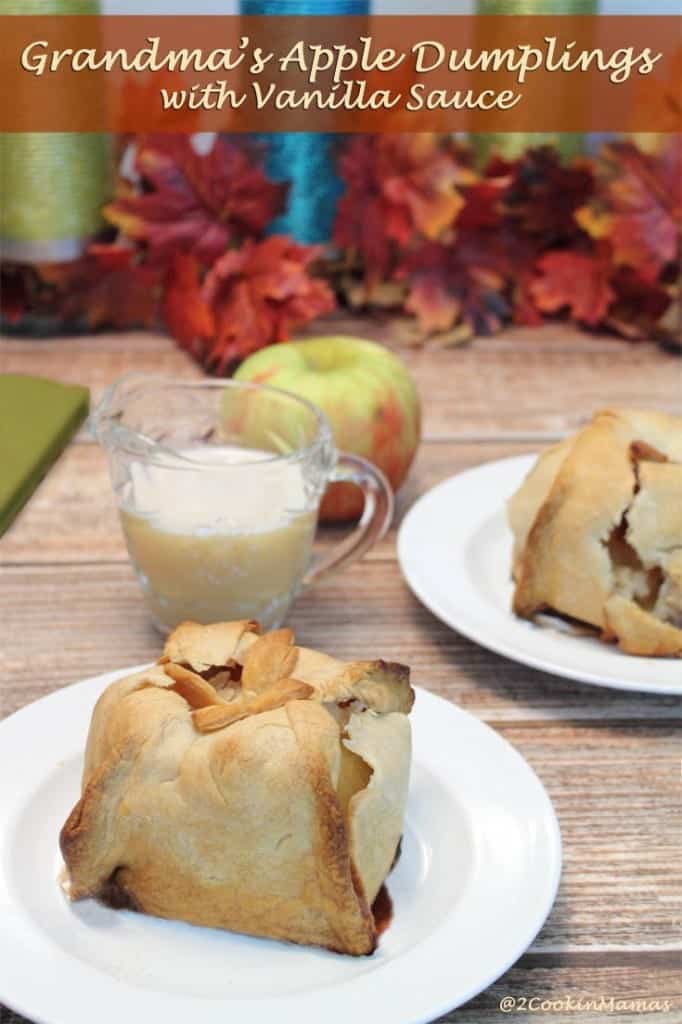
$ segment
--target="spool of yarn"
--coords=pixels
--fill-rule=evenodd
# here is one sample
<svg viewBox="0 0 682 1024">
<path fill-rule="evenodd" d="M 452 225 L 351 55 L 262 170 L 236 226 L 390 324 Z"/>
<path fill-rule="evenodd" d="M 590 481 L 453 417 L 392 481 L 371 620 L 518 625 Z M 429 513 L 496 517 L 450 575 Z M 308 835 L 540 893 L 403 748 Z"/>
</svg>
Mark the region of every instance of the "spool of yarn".
<svg viewBox="0 0 682 1024">
<path fill-rule="evenodd" d="M 528 148 L 552 144 L 566 160 L 583 151 L 584 135 L 576 133 L 526 133 L 484 133 L 471 136 L 471 143 L 480 164 L 484 164 L 493 153 L 508 159 L 519 157 Z M 597 0 L 477 0 L 476 12 L 480 15 L 591 15 L 597 13 Z"/>
<path fill-rule="evenodd" d="M 336 154 L 341 138 L 331 133 L 316 133 L 298 132 L 261 135 L 257 137 L 267 144 L 266 170 L 273 180 L 285 180 L 290 182 L 286 211 L 270 225 L 270 233 L 288 233 L 301 243 L 321 243 L 329 240 L 337 202 L 343 186 L 336 172 Z M 291 15 L 308 16 L 331 15 L 361 15 L 369 13 L 369 0 L 241 0 L 240 10 L 243 15 Z"/>
<path fill-rule="evenodd" d="M 3 182 L 3 199 L 0 205 L 0 253 L 3 259 L 26 263 L 72 261 L 80 255 L 87 241 L 101 226 L 101 207 L 108 195 L 110 180 L 108 139 L 105 135 L 93 133 L 5 133 L 0 138 L 0 165 Z M 98 0 L 0 0 L 0 13 L 4 15 L 95 15 L 99 13 Z"/>
<path fill-rule="evenodd" d="M 295 16 L 334 15 L 361 15 L 369 13 L 369 0 L 241 0 L 240 7 L 241 13 L 245 15 L 291 15 Z"/>
</svg>

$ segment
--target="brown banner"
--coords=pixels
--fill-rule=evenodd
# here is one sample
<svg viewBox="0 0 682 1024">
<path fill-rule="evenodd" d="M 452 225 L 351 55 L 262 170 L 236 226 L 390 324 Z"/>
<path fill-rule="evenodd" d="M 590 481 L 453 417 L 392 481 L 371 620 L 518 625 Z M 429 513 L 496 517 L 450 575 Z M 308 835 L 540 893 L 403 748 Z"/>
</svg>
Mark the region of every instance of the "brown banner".
<svg viewBox="0 0 682 1024">
<path fill-rule="evenodd" d="M 681 130 L 682 56 L 679 18 L 664 16 L 510 16 L 240 17 L 78 16 L 42 17 L 6 16 L 0 18 L 3 41 L 0 86 L 5 99 L 0 116 L 2 131 L 184 131 L 274 132 L 285 131 L 365 132 L 397 131 L 556 132 L 618 131 L 673 132 Z"/>
</svg>

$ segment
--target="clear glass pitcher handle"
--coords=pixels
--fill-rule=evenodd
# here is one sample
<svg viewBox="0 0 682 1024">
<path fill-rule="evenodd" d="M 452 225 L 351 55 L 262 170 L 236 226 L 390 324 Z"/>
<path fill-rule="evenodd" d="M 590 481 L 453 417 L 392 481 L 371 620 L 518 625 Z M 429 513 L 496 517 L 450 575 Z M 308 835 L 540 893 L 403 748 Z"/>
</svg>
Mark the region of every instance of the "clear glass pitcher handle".
<svg viewBox="0 0 682 1024">
<path fill-rule="evenodd" d="M 362 491 L 364 498 L 364 506 L 361 518 L 351 533 L 328 553 L 314 559 L 303 580 L 304 585 L 314 582 L 362 557 L 374 544 L 383 538 L 391 524 L 394 512 L 394 499 L 391 487 L 381 470 L 360 456 L 341 453 L 328 483 L 342 482 L 356 484 Z"/>
</svg>

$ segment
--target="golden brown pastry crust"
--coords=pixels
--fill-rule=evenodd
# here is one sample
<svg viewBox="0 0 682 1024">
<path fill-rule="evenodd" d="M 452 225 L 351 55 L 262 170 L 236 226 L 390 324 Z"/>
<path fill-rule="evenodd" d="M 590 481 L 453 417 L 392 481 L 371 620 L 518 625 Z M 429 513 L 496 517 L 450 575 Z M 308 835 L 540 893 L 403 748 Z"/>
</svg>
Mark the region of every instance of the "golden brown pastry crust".
<svg viewBox="0 0 682 1024">
<path fill-rule="evenodd" d="M 513 571 L 516 576 L 520 561 L 523 555 L 528 537 L 536 518 L 539 509 L 544 503 L 552 487 L 566 455 L 572 446 L 574 438 L 571 437 L 546 449 L 539 457 L 525 478 L 523 486 L 516 491 L 509 501 L 507 509 L 509 522 L 514 536 L 513 561 Z"/>
<path fill-rule="evenodd" d="M 260 637 L 252 622 L 202 627 L 186 622 L 169 637 L 159 664 L 112 684 L 101 696 L 93 713 L 86 754 L 81 796 L 63 828 L 60 839 L 73 900 L 92 895 L 154 915 L 323 947 L 356 955 L 372 953 L 377 935 L 370 907 L 393 862 L 402 831 L 410 762 L 409 712 L 414 698 L 405 667 L 378 661 L 346 665 L 320 653 L 294 646 L 290 630 Z M 204 729 L 206 714 L 220 715 L 238 702 L 242 716 L 221 727 Z M 305 698 L 278 700 L 293 683 Z"/>
<path fill-rule="evenodd" d="M 517 615 L 529 618 L 545 608 L 595 626 L 605 639 L 616 639 L 627 653 L 646 655 L 679 655 L 682 651 L 682 587 L 680 581 L 682 545 L 682 418 L 659 413 L 646 413 L 630 410 L 608 410 L 597 413 L 590 424 L 573 437 L 545 452 L 509 503 L 509 519 L 515 538 L 513 572 L 516 584 L 512 607 Z"/>
</svg>

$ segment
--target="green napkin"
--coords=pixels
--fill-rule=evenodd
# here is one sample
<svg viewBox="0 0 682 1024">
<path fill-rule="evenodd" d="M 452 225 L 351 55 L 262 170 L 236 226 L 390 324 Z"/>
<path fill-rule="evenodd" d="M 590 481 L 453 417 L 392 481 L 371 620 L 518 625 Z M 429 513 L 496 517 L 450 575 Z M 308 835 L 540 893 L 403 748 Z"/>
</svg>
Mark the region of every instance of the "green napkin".
<svg viewBox="0 0 682 1024">
<path fill-rule="evenodd" d="M 89 404 L 88 388 L 67 385 L 45 379 L 21 375 L 0 375 L 0 536 L 4 533 L 37 486 L 51 465 L 59 456 L 88 414 Z"/>
</svg>

